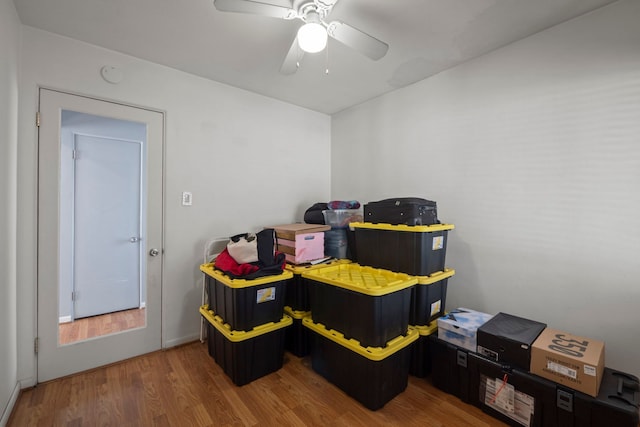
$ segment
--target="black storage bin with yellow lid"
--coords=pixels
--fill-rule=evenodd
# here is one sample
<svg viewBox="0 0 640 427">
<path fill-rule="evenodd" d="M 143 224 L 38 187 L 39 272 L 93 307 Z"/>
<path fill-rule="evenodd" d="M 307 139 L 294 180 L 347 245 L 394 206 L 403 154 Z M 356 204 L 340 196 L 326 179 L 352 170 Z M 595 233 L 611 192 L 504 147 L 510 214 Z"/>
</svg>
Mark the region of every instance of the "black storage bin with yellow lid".
<svg viewBox="0 0 640 427">
<path fill-rule="evenodd" d="M 239 331 L 233 330 L 206 305 L 200 307 L 200 313 L 206 319 L 208 338 L 208 351 L 210 355 L 236 385 L 241 386 L 280 369 L 283 363 L 284 351 L 285 331 L 292 323 L 291 317 L 281 314 L 281 319 L 277 322 L 270 322 L 254 328 L 250 331 Z"/>
<path fill-rule="evenodd" d="M 377 224 L 364 222 L 358 223 L 349 223 L 349 228 L 355 232 L 356 262 L 363 265 L 419 276 L 426 276 L 445 269 L 445 264 L 448 232 L 455 227 L 451 224 L 419 225 L 415 226 L 405 225 Z"/>
<path fill-rule="evenodd" d="M 429 338 L 433 335 L 437 335 L 437 324 L 433 322 L 429 325 L 412 326 L 418 332 L 419 336 L 416 342 L 411 347 L 411 353 L 409 374 L 416 377 L 423 378 L 429 375 L 432 370 L 432 360 L 430 348 L 431 343 Z"/>
<path fill-rule="evenodd" d="M 256 326 L 281 320 L 285 303 L 286 281 L 292 278 L 293 274 L 289 271 L 284 271 L 280 274 L 248 280 L 244 279 L 234 279 L 227 276 L 221 271 L 214 269 L 213 264 L 204 264 L 200 266 L 200 270 L 205 273 L 206 286 L 209 298 L 209 307 L 229 325 L 233 330 L 246 331 L 250 330 Z"/>
<path fill-rule="evenodd" d="M 448 283 L 448 279 L 455 274 L 455 270 L 446 268 L 442 271 L 439 271 L 427 276 L 417 276 L 417 283 L 412 290 L 409 324 L 413 325 L 428 325 L 437 318 L 444 315 Z"/>
<path fill-rule="evenodd" d="M 291 327 L 286 329 L 285 336 L 285 350 L 299 357 L 303 357 L 308 355 L 310 351 L 310 347 L 309 330 L 302 325 L 303 318 L 311 315 L 311 311 L 298 311 L 292 310 L 289 306 L 285 306 L 284 313 L 290 317 L 291 317 L 293 322 Z"/>
<path fill-rule="evenodd" d="M 362 346 L 383 347 L 388 341 L 406 333 L 409 321 L 411 290 L 417 281 L 415 277 L 401 273 L 397 273 L 351 263 L 338 265 L 303 273 L 303 277 L 309 280 L 311 309 L 314 321 L 322 324 L 328 328 L 341 332 L 346 338 L 358 340 Z"/>
<path fill-rule="evenodd" d="M 350 263 L 352 261 L 345 259 L 334 260 L 324 263 L 312 265 L 311 264 L 295 265 L 287 263 L 285 269 L 293 274 L 293 277 L 286 281 L 285 305 L 294 311 L 310 311 L 309 292 L 309 288 L 308 281 L 302 277 L 303 273 L 331 266 Z"/>
<path fill-rule="evenodd" d="M 305 317 L 302 324 L 311 330 L 311 349 L 312 368 L 318 373 L 370 410 L 376 410 L 381 408 L 388 402 L 406 389 L 408 382 L 410 355 L 410 347 L 418 338 L 418 332 L 410 326 L 405 335 L 398 336 L 384 347 L 364 347 L 354 340 L 347 339 L 337 331 L 327 329 L 324 325 L 317 323 L 310 317 Z"/>
</svg>

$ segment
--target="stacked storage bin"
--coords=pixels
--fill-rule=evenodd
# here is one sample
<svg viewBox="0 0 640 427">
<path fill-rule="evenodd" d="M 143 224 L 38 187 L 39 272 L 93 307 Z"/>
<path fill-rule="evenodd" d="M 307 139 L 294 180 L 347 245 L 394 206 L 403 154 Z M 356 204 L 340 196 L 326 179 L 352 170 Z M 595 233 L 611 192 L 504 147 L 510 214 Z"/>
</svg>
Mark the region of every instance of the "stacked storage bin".
<svg viewBox="0 0 640 427">
<path fill-rule="evenodd" d="M 311 309 L 311 316 L 303 318 L 303 325 L 311 330 L 312 349 L 311 353 L 313 369 L 371 410 L 377 410 L 406 388 L 408 380 L 411 344 L 418 339 L 418 332 L 408 325 L 412 288 L 418 279 L 406 274 L 347 263 L 304 272 L 302 277 L 308 280 Z"/>
<path fill-rule="evenodd" d="M 428 375 L 430 368 L 429 336 L 436 331 L 435 319 L 444 314 L 448 279 L 455 274 L 454 270 L 445 267 L 448 232 L 454 229 L 453 224 L 413 225 L 401 224 L 397 225 L 364 222 L 349 224 L 350 228 L 354 233 L 356 260 L 359 264 L 417 276 L 417 283 L 412 290 L 409 324 L 417 328 L 420 333 L 419 341 L 412 348 L 411 374 L 420 377 Z"/>
<path fill-rule="evenodd" d="M 413 347 L 411 353 L 411 365 L 410 374 L 417 377 L 425 377 L 431 372 L 431 361 L 429 348 L 430 344 L 429 337 L 437 331 L 437 324 L 435 320 L 444 314 L 448 279 L 456 273 L 453 269 L 446 268 L 426 276 L 417 276 L 417 283 L 412 290 L 409 324 L 415 326 L 419 333 L 419 339 Z"/>
<path fill-rule="evenodd" d="M 310 349 L 308 329 L 302 326 L 302 319 L 306 316 L 311 316 L 309 293 L 309 286 L 308 281 L 302 277 L 303 273 L 341 264 L 347 264 L 352 261 L 345 259 L 341 259 L 314 265 L 297 265 L 287 264 L 285 268 L 294 276 L 286 281 L 285 306 L 285 313 L 293 318 L 293 325 L 285 332 L 285 349 L 299 357 L 303 357 L 309 354 Z"/>
<path fill-rule="evenodd" d="M 200 312 L 207 324 L 208 348 L 209 353 L 236 385 L 242 385 L 282 368 L 284 353 L 285 329 L 293 324 L 292 318 L 284 313 L 285 283 L 294 276 L 291 272 L 285 271 L 281 274 L 250 280 L 230 278 L 220 271 L 214 269 L 212 264 L 203 264 L 200 268 L 205 274 L 205 281 L 210 303 L 200 308 Z"/>
</svg>

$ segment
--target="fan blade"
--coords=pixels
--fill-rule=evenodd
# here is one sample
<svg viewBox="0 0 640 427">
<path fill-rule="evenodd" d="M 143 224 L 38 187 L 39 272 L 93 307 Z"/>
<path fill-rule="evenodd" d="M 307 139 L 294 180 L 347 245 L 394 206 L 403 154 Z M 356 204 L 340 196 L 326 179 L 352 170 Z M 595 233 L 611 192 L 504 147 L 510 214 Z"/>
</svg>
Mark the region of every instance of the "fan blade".
<svg viewBox="0 0 640 427">
<path fill-rule="evenodd" d="M 284 60 L 280 70 L 281 74 L 295 74 L 299 66 L 299 61 L 301 61 L 304 53 L 299 47 L 297 37 L 296 37 L 293 42 Z"/>
<path fill-rule="evenodd" d="M 389 46 L 385 43 L 347 24 L 337 21 L 333 21 L 327 25 L 328 35 L 346 45 L 358 51 L 372 59 L 377 60 L 383 57 L 387 53 Z"/>
<path fill-rule="evenodd" d="M 214 5 L 217 10 L 226 12 L 246 13 L 286 19 L 292 19 L 296 16 L 296 12 L 293 9 L 276 5 L 248 0 L 214 0 Z"/>
</svg>

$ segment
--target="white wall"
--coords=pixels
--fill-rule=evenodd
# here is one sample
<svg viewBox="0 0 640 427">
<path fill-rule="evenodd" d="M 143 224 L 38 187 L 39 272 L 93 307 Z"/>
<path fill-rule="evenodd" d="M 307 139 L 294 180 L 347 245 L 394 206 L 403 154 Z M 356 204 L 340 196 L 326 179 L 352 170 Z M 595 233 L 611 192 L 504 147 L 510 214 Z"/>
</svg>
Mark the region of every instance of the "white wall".
<svg viewBox="0 0 640 427">
<path fill-rule="evenodd" d="M 19 38 L 20 23 L 12 0 L 0 0 L 0 201 L 0 274 L 0 426 L 6 423 L 13 403 L 17 397 L 18 386 L 17 379 L 16 272 L 16 226 L 17 152 Z"/>
<path fill-rule="evenodd" d="M 241 232 L 258 230 L 265 226 L 302 220 L 304 209 L 316 201 L 328 199 L 330 194 L 330 120 L 328 116 L 140 60 L 28 27 L 23 27 L 20 97 L 19 147 L 18 152 L 20 201 L 18 207 L 18 277 L 21 284 L 18 294 L 18 333 L 19 377 L 26 383 L 35 381 L 35 362 L 32 349 L 35 326 L 36 279 L 33 262 L 36 251 L 36 130 L 33 124 L 38 85 L 149 107 L 166 112 L 166 169 L 165 250 L 163 284 L 163 344 L 169 346 L 196 339 L 199 334 L 199 315 L 197 311 L 201 296 L 202 276 L 199 270 L 205 241 L 211 237 L 232 235 Z M 103 65 L 119 66 L 126 76 L 118 86 L 102 81 L 99 71 Z M 183 208 L 180 204 L 182 190 L 193 192 L 193 206 Z"/>
<path fill-rule="evenodd" d="M 640 220 L 640 54 L 640 0 L 625 0 L 548 30 L 406 88 L 336 114 L 332 119 L 332 198 L 357 198 L 362 201 L 401 196 L 418 196 L 438 201 L 440 219 L 457 227 L 450 234 L 447 262 L 457 273 L 449 282 L 447 309 L 463 306 L 493 313 L 501 311 L 545 322 L 550 326 L 606 341 L 606 365 L 640 375 L 640 279 Z"/>
</svg>

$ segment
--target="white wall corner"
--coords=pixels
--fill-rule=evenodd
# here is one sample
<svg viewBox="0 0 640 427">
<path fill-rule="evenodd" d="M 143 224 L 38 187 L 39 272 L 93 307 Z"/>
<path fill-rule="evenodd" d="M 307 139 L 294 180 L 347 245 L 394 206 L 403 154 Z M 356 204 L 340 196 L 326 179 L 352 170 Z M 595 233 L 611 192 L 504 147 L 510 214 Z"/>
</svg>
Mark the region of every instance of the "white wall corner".
<svg viewBox="0 0 640 427">
<path fill-rule="evenodd" d="M 2 414 L 2 416 L 0 419 L 0 427 L 5 427 L 7 424 L 12 413 L 14 407 L 20 394 L 21 386 L 20 382 L 17 382 L 12 393 L 8 403 Z"/>
<path fill-rule="evenodd" d="M 165 341 L 162 346 L 163 349 L 166 349 L 178 346 L 184 344 L 189 343 L 200 340 L 200 338 L 199 334 L 193 334 L 185 336 Z"/>
</svg>

